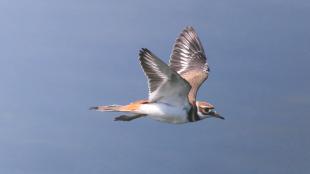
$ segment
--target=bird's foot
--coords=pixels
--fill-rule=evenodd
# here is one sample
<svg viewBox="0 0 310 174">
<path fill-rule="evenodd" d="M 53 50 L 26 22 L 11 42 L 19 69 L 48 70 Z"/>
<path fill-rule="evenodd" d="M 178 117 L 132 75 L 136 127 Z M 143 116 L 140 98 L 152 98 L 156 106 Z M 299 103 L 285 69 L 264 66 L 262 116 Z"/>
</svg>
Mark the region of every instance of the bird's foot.
<svg viewBox="0 0 310 174">
<path fill-rule="evenodd" d="M 140 114 L 131 116 L 126 115 L 122 115 L 115 118 L 114 121 L 130 121 L 134 119 L 136 119 L 147 115 L 144 114 Z"/>
</svg>

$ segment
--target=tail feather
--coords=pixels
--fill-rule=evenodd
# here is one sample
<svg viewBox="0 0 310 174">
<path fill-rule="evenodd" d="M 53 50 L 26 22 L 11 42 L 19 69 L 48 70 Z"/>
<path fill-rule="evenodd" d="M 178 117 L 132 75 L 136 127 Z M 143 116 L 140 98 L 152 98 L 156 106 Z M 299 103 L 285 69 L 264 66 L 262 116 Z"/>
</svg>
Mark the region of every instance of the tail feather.
<svg viewBox="0 0 310 174">
<path fill-rule="evenodd" d="M 115 111 L 122 112 L 121 105 L 110 105 L 106 106 L 100 106 L 90 107 L 89 110 L 104 111 Z"/>
<path fill-rule="evenodd" d="M 147 101 L 149 100 L 139 100 L 137 101 L 136 101 L 127 105 L 115 105 L 99 106 L 92 107 L 88 108 L 91 110 L 102 111 L 104 112 L 105 111 L 124 112 L 139 113 L 138 111 L 140 106 L 144 104 L 150 103 Z"/>
</svg>

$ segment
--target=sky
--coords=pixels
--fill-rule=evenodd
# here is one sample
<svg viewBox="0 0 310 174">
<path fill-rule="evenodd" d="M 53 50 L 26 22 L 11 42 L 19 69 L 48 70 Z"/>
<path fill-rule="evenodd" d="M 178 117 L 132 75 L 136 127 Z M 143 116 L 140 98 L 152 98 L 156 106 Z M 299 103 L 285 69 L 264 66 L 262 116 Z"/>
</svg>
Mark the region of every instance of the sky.
<svg viewBox="0 0 310 174">
<path fill-rule="evenodd" d="M 306 174 L 310 172 L 310 89 L 309 73 L 310 55 L 310 1 L 304 0 L 235 0 L 202 0 L 192 1 L 178 0 L 158 1 L 66 0 L 62 1 L 58 0 L 0 0 L 0 154 L 0 173 L 19 174 L 73 174 L 124 173 L 132 174 L 141 173 L 152 174 L 165 173 L 170 174 L 205 173 L 220 174 L 224 173 L 239 174 L 257 173 L 272 174 L 276 173 L 289 174 L 293 173 Z M 194 26 L 208 55 L 208 60 L 211 70 L 209 78 L 199 91 L 198 99 L 210 101 L 227 120 L 209 119 L 189 124 L 179 125 L 164 124 L 147 118 L 143 118 L 128 122 L 116 122 L 112 120 L 119 114 L 88 111 L 89 106 L 113 104 L 123 104 L 148 97 L 146 80 L 138 61 L 139 48 L 146 47 L 167 63 L 174 42 L 179 33 L 188 25 Z"/>
</svg>

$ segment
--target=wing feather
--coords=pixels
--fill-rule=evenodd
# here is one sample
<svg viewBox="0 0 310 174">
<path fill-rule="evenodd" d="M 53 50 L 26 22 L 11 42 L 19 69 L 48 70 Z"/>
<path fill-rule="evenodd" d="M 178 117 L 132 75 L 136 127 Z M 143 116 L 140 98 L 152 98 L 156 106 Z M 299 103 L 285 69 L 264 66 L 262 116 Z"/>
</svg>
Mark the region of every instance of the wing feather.
<svg viewBox="0 0 310 174">
<path fill-rule="evenodd" d="M 197 92 L 202 83 L 206 80 L 208 76 L 209 68 L 207 62 L 207 57 L 205 53 L 200 40 L 199 39 L 197 34 L 193 28 L 189 26 L 184 29 L 176 40 L 173 49 L 170 59 L 169 66 L 175 71 L 180 74 L 182 78 L 189 82 L 192 87 L 188 97 L 192 104 L 196 99 Z"/>
<path fill-rule="evenodd" d="M 183 79 L 180 75 L 173 70 L 165 63 L 152 53 L 152 52 L 145 48 L 140 50 L 139 59 L 142 67 L 148 80 L 149 92 L 149 98 L 150 102 L 163 102 L 168 103 L 174 105 L 183 105 L 189 101 L 187 97 L 189 92 L 191 88 L 188 82 Z"/>
</svg>

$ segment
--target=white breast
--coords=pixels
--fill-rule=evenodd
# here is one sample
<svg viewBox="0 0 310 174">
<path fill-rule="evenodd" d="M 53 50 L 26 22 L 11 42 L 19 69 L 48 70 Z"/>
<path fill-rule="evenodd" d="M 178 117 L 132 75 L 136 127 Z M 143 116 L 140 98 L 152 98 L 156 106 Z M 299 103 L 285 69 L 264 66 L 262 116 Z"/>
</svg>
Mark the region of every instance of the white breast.
<svg viewBox="0 0 310 174">
<path fill-rule="evenodd" d="M 160 121 L 169 123 L 173 123 L 177 124 L 184 123 L 188 122 L 187 117 L 187 110 L 184 106 L 184 108 L 177 107 L 170 105 L 162 103 L 152 103 L 150 104 L 144 104 L 140 106 L 139 111 L 140 112 L 144 114 L 146 114 L 151 118 Z"/>
</svg>

